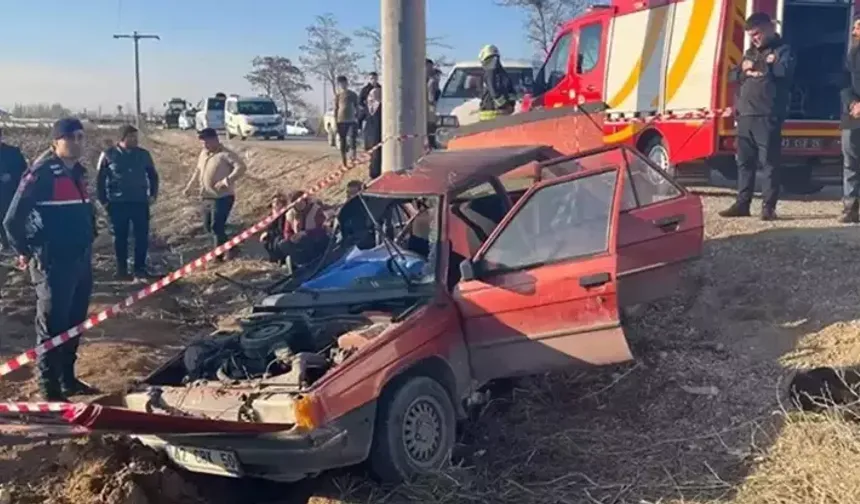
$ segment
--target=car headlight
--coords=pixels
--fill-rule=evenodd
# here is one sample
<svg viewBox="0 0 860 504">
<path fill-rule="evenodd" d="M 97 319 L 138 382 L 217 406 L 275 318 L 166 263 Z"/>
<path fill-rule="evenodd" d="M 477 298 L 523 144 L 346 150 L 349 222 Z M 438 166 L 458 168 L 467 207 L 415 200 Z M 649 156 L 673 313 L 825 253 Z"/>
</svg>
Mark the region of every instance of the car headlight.
<svg viewBox="0 0 860 504">
<path fill-rule="evenodd" d="M 438 115 L 437 118 L 437 126 L 442 127 L 456 128 L 459 127 L 459 121 L 456 116 L 448 115 Z"/>
</svg>

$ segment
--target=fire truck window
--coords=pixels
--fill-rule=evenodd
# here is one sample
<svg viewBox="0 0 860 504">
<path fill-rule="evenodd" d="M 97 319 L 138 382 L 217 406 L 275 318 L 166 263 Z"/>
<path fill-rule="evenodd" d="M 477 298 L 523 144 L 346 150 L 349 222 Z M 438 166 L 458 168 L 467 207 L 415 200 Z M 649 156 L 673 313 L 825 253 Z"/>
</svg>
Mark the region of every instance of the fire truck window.
<svg viewBox="0 0 860 504">
<path fill-rule="evenodd" d="M 649 164 L 639 156 L 628 154 L 629 166 L 629 176 L 628 180 L 632 181 L 633 190 L 638 201 L 638 206 L 645 206 L 681 196 L 680 190 L 659 170 Z"/>
<path fill-rule="evenodd" d="M 600 54 L 600 44 L 602 36 L 602 23 L 598 23 L 600 22 L 583 26 L 580 30 L 578 42 L 577 67 L 577 73 L 582 74 L 586 73 L 594 69 L 598 65 Z"/>
<path fill-rule="evenodd" d="M 517 270 L 602 253 L 608 249 L 610 219 L 617 172 L 613 170 L 544 187 L 536 191 L 522 207 L 489 248 L 483 259 L 483 269 L 488 272 Z"/>
<path fill-rule="evenodd" d="M 542 71 L 538 74 L 538 78 L 543 78 L 543 89 L 548 90 L 555 87 L 567 73 L 570 51 L 570 45 L 572 37 L 572 31 L 561 36 L 547 58 L 545 65 Z"/>
</svg>

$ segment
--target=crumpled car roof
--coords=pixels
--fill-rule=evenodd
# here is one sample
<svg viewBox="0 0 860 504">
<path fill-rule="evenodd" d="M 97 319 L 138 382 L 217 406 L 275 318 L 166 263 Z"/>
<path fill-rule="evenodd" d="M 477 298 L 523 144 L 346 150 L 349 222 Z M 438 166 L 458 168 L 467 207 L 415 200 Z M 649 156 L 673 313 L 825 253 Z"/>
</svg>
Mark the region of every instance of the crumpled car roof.
<svg viewBox="0 0 860 504">
<path fill-rule="evenodd" d="M 498 176 L 520 166 L 533 162 L 539 162 L 559 157 L 560 153 L 550 146 L 542 145 L 528 145 L 439 151 L 434 151 L 421 158 L 412 169 L 385 173 L 368 186 L 365 192 L 370 195 L 407 195 L 456 193 L 481 183 L 491 177 Z"/>
</svg>

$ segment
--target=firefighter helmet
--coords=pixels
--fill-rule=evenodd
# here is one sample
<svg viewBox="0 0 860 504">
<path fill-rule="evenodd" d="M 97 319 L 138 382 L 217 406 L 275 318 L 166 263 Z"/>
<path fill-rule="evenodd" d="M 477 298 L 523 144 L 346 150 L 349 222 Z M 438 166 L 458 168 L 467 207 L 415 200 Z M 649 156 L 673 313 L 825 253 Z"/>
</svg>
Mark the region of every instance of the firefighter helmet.
<svg viewBox="0 0 860 504">
<path fill-rule="evenodd" d="M 499 49 L 494 45 L 490 44 L 484 46 L 481 50 L 479 54 L 479 61 L 483 61 L 490 57 L 495 56 L 499 56 Z"/>
</svg>

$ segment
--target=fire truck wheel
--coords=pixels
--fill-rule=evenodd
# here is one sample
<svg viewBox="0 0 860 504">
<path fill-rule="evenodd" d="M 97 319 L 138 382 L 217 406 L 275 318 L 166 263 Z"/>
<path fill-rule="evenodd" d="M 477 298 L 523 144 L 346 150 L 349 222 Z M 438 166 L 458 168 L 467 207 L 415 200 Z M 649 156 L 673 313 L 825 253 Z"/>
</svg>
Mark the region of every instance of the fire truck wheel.
<svg viewBox="0 0 860 504">
<path fill-rule="evenodd" d="M 456 419 L 455 408 L 447 391 L 440 383 L 426 376 L 415 376 L 384 395 L 379 405 L 370 456 L 370 465 L 375 476 L 385 482 L 395 483 L 437 470 L 448 462 L 455 442 L 456 430 Z"/>
<path fill-rule="evenodd" d="M 670 159 L 668 149 L 662 137 L 658 135 L 656 135 L 649 139 L 645 144 L 642 150 L 643 154 L 651 160 L 665 172 L 674 179 L 676 176 L 675 166 L 670 163 Z"/>
</svg>

